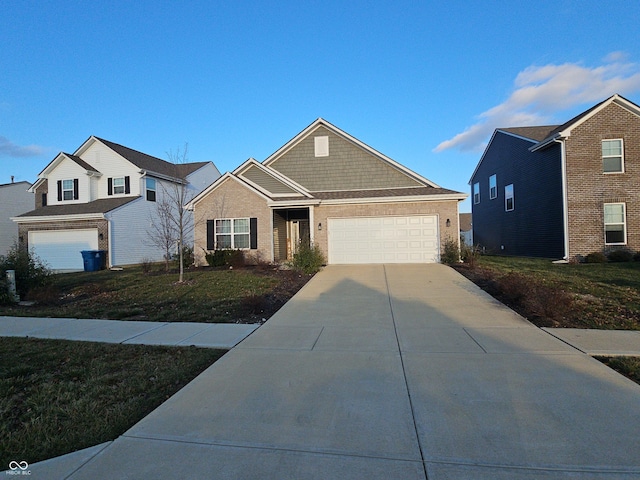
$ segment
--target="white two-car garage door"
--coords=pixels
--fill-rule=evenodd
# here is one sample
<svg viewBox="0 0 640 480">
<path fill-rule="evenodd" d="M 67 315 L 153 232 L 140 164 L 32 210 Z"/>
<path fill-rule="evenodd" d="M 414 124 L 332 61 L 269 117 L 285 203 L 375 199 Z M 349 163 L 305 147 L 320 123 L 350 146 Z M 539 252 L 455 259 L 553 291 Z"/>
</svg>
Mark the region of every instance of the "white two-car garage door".
<svg viewBox="0 0 640 480">
<path fill-rule="evenodd" d="M 439 261 L 438 223 L 437 216 L 433 215 L 426 216 L 405 216 L 337 218 L 328 218 L 328 263 L 333 264 L 399 263 L 431 263 Z"/>
<path fill-rule="evenodd" d="M 54 270 L 83 270 L 84 266 L 84 262 L 81 253 L 84 250 L 98 250 L 98 233 L 97 229 L 83 229 L 80 230 L 29 231 L 29 245 L 42 260 L 47 263 L 50 268 Z"/>
</svg>

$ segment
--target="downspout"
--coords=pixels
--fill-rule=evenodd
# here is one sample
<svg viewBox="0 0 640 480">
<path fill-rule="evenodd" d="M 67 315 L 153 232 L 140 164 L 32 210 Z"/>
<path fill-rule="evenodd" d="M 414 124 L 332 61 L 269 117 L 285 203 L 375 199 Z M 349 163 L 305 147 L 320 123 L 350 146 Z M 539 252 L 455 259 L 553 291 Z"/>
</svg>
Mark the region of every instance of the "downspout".
<svg viewBox="0 0 640 480">
<path fill-rule="evenodd" d="M 111 221 L 107 216 L 107 224 L 108 246 L 108 263 L 107 268 L 109 268 L 113 267 L 113 257 L 112 238 L 111 225 Z"/>
<path fill-rule="evenodd" d="M 554 139 L 554 142 L 560 143 L 561 153 L 561 170 L 562 186 L 563 208 L 563 222 L 564 254 L 563 259 L 568 262 L 569 258 L 569 238 L 568 215 L 568 197 L 567 186 L 566 163 L 566 155 L 564 139 Z"/>
</svg>

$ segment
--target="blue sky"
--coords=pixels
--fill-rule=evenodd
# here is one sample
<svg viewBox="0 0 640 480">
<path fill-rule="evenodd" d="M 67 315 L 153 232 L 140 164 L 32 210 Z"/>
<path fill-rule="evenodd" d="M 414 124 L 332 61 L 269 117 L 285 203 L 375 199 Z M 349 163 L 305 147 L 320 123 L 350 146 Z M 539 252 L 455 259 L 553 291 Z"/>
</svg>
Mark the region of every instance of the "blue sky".
<svg viewBox="0 0 640 480">
<path fill-rule="evenodd" d="M 518 1 L 386 2 L 336 1 L 218 2 L 113 1 L 107 2 L 0 0 L 0 185 L 11 179 L 32 181 L 59 151 L 73 152 L 92 134 L 162 158 L 188 143 L 190 161 L 212 160 L 221 172 L 232 170 L 249 157 L 263 160 L 320 116 L 381 152 L 444 187 L 469 193 L 468 180 L 495 127 L 561 123 L 616 92 L 640 104 L 640 1 Z M 471 211 L 468 199 L 460 211 Z"/>
</svg>

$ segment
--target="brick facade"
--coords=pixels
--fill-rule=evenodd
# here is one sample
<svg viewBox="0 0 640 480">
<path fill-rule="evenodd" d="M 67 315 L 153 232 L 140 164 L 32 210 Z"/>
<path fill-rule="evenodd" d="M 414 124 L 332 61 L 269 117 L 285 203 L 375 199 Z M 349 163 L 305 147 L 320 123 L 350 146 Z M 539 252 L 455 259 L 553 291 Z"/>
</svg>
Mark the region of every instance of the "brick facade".
<svg viewBox="0 0 640 480">
<path fill-rule="evenodd" d="M 216 189 L 214 193 L 207 196 L 195 205 L 194 215 L 195 223 L 195 244 L 194 252 L 196 265 L 206 265 L 205 255 L 207 243 L 207 220 L 226 218 L 238 218 L 253 217 L 257 218 L 258 237 L 257 242 L 258 250 L 247 250 L 245 257 L 250 261 L 272 261 L 272 211 L 267 205 L 265 199 L 232 179 L 227 179 Z"/>
<path fill-rule="evenodd" d="M 578 259 L 592 252 L 608 251 L 617 248 L 626 248 L 635 252 L 640 249 L 640 117 L 615 103 L 611 103 L 591 117 L 573 129 L 570 136 L 565 140 L 567 183 L 569 246 L 569 259 Z M 606 246 L 604 238 L 604 203 L 626 203 L 626 224 L 627 242 L 626 246 Z M 608 139 L 623 139 L 624 173 L 603 173 L 601 142 Z"/>
</svg>

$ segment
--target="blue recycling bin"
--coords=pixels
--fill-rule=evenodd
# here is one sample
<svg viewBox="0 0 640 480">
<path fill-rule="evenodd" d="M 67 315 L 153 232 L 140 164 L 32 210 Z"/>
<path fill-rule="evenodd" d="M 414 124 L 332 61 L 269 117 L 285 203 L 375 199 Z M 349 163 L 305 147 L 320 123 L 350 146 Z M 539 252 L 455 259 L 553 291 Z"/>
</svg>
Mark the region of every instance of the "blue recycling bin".
<svg viewBox="0 0 640 480">
<path fill-rule="evenodd" d="M 84 272 L 91 272 L 98 271 L 105 268 L 105 262 L 106 258 L 104 250 L 86 250 L 81 252 L 83 258 L 84 268 Z"/>
</svg>

